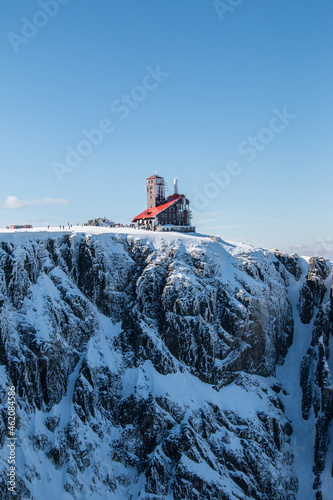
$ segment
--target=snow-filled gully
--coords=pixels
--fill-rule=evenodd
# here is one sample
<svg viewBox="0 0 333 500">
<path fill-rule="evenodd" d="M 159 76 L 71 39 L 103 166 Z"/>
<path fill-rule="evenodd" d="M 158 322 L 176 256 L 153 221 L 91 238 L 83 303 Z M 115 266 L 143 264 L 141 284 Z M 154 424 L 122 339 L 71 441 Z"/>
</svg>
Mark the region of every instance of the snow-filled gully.
<svg viewBox="0 0 333 500">
<path fill-rule="evenodd" d="M 284 364 L 276 368 L 276 377 L 281 383 L 287 394 L 281 393 L 281 398 L 285 407 L 285 416 L 291 420 L 293 428 L 293 433 L 291 437 L 291 445 L 294 456 L 293 468 L 298 480 L 297 500 L 316 500 L 316 492 L 312 489 L 315 478 L 313 471 L 316 421 L 312 407 L 307 421 L 302 418 L 302 392 L 300 381 L 301 362 L 311 344 L 313 324 L 319 308 L 315 308 L 313 318 L 309 324 L 302 324 L 297 307 L 301 289 L 308 272 L 308 268 L 303 260 L 302 277 L 297 281 L 292 277 L 288 288 L 289 298 L 293 308 L 294 330 L 293 343 L 288 352 Z M 324 303 L 329 300 L 332 278 L 331 272 L 325 283 L 327 290 Z M 332 498 L 332 488 L 328 494 L 327 484 L 323 489 L 323 500 L 328 500 Z M 323 476 L 332 483 L 332 476 L 325 470 Z M 332 441 L 329 447 L 332 453 Z"/>
</svg>

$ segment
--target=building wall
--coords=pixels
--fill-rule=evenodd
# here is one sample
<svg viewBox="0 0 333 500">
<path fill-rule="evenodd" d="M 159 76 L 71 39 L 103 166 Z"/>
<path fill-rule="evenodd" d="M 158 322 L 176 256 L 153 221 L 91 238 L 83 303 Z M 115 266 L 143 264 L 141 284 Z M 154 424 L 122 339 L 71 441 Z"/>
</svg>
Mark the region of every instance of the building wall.
<svg viewBox="0 0 333 500">
<path fill-rule="evenodd" d="M 139 228 L 143 228 L 153 230 L 155 229 L 155 219 L 153 218 L 151 219 L 142 219 L 137 221 L 137 225 Z"/>
<path fill-rule="evenodd" d="M 147 195 L 147 208 L 155 207 L 161 204 L 165 199 L 165 183 L 164 178 L 160 177 L 156 177 L 152 179 L 147 179 L 146 187 Z"/>
<path fill-rule="evenodd" d="M 153 179 L 147 179 L 146 192 L 147 190 L 147 208 L 149 208 L 156 207 L 155 188 L 155 184 Z"/>
<path fill-rule="evenodd" d="M 175 225 L 179 225 L 183 226 L 191 224 L 191 214 L 189 210 L 189 202 L 184 196 L 168 208 L 156 216 L 156 224 L 159 225 L 171 224 Z"/>
</svg>

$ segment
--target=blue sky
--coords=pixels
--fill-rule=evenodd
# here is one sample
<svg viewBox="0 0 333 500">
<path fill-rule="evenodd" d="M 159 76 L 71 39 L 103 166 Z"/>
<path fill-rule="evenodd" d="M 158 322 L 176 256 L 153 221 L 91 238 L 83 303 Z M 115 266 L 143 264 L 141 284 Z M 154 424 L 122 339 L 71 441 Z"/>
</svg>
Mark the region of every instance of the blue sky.
<svg viewBox="0 0 333 500">
<path fill-rule="evenodd" d="M 80 223 L 97 216 L 105 216 L 125 224 L 146 207 L 145 179 L 156 171 L 171 184 L 174 176 L 179 178 L 179 190 L 191 198 L 195 224 L 198 231 L 266 247 L 326 254 L 332 246 L 333 233 L 329 218 L 332 180 L 332 35 L 333 6 L 331 0 L 312 2 L 226 0 L 218 2 L 198 0 L 122 0 L 46 0 L 34 1 L 14 0 L 4 5 L 0 25 L 2 61 L 1 96 L 1 147 L 0 227 L 13 223 L 52 224 Z M 74 159 L 68 152 L 81 152 Z M 220 185 L 212 177 L 224 178 Z"/>
</svg>

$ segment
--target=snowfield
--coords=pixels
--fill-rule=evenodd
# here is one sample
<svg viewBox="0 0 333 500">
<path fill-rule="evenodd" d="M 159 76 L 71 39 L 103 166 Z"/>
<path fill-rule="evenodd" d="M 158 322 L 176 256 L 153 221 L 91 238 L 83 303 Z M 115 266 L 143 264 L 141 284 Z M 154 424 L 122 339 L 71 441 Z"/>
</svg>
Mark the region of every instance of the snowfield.
<svg viewBox="0 0 333 500">
<path fill-rule="evenodd" d="M 160 233 L 134 229 L 75 226 L 63 229 L 0 230 L 0 325 L 1 435 L 0 465 L 2 499 L 13 498 L 5 485 L 8 469 L 6 388 L 15 384 L 17 397 L 16 488 L 20 498 L 45 499 L 51 490 L 53 498 L 68 499 L 242 499 L 331 500 L 333 488 L 332 472 L 333 346 L 331 326 L 332 310 L 332 265 L 324 260 L 300 257 L 198 234 Z"/>
</svg>

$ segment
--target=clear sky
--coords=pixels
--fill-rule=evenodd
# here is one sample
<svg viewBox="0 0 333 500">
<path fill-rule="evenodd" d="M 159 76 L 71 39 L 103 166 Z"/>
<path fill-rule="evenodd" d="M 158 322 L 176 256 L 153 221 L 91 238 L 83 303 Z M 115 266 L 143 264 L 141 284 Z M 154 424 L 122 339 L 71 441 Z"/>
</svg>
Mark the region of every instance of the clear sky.
<svg viewBox="0 0 333 500">
<path fill-rule="evenodd" d="M 34 225 L 80 223 L 97 216 L 105 216 L 118 222 L 127 223 L 146 207 L 145 179 L 156 171 L 169 182 L 171 194 L 173 177 L 179 178 L 179 191 L 187 194 L 192 202 L 194 221 L 199 232 L 219 235 L 225 239 L 307 254 L 312 251 L 333 256 L 333 232 L 331 218 L 332 163 L 333 3 L 329 0 L 319 2 L 280 0 L 230 0 L 215 2 L 208 0 L 42 0 L 11 0 L 3 3 L 0 24 L 1 48 L 1 138 L 0 226 L 16 223 L 30 223 Z"/>
</svg>

